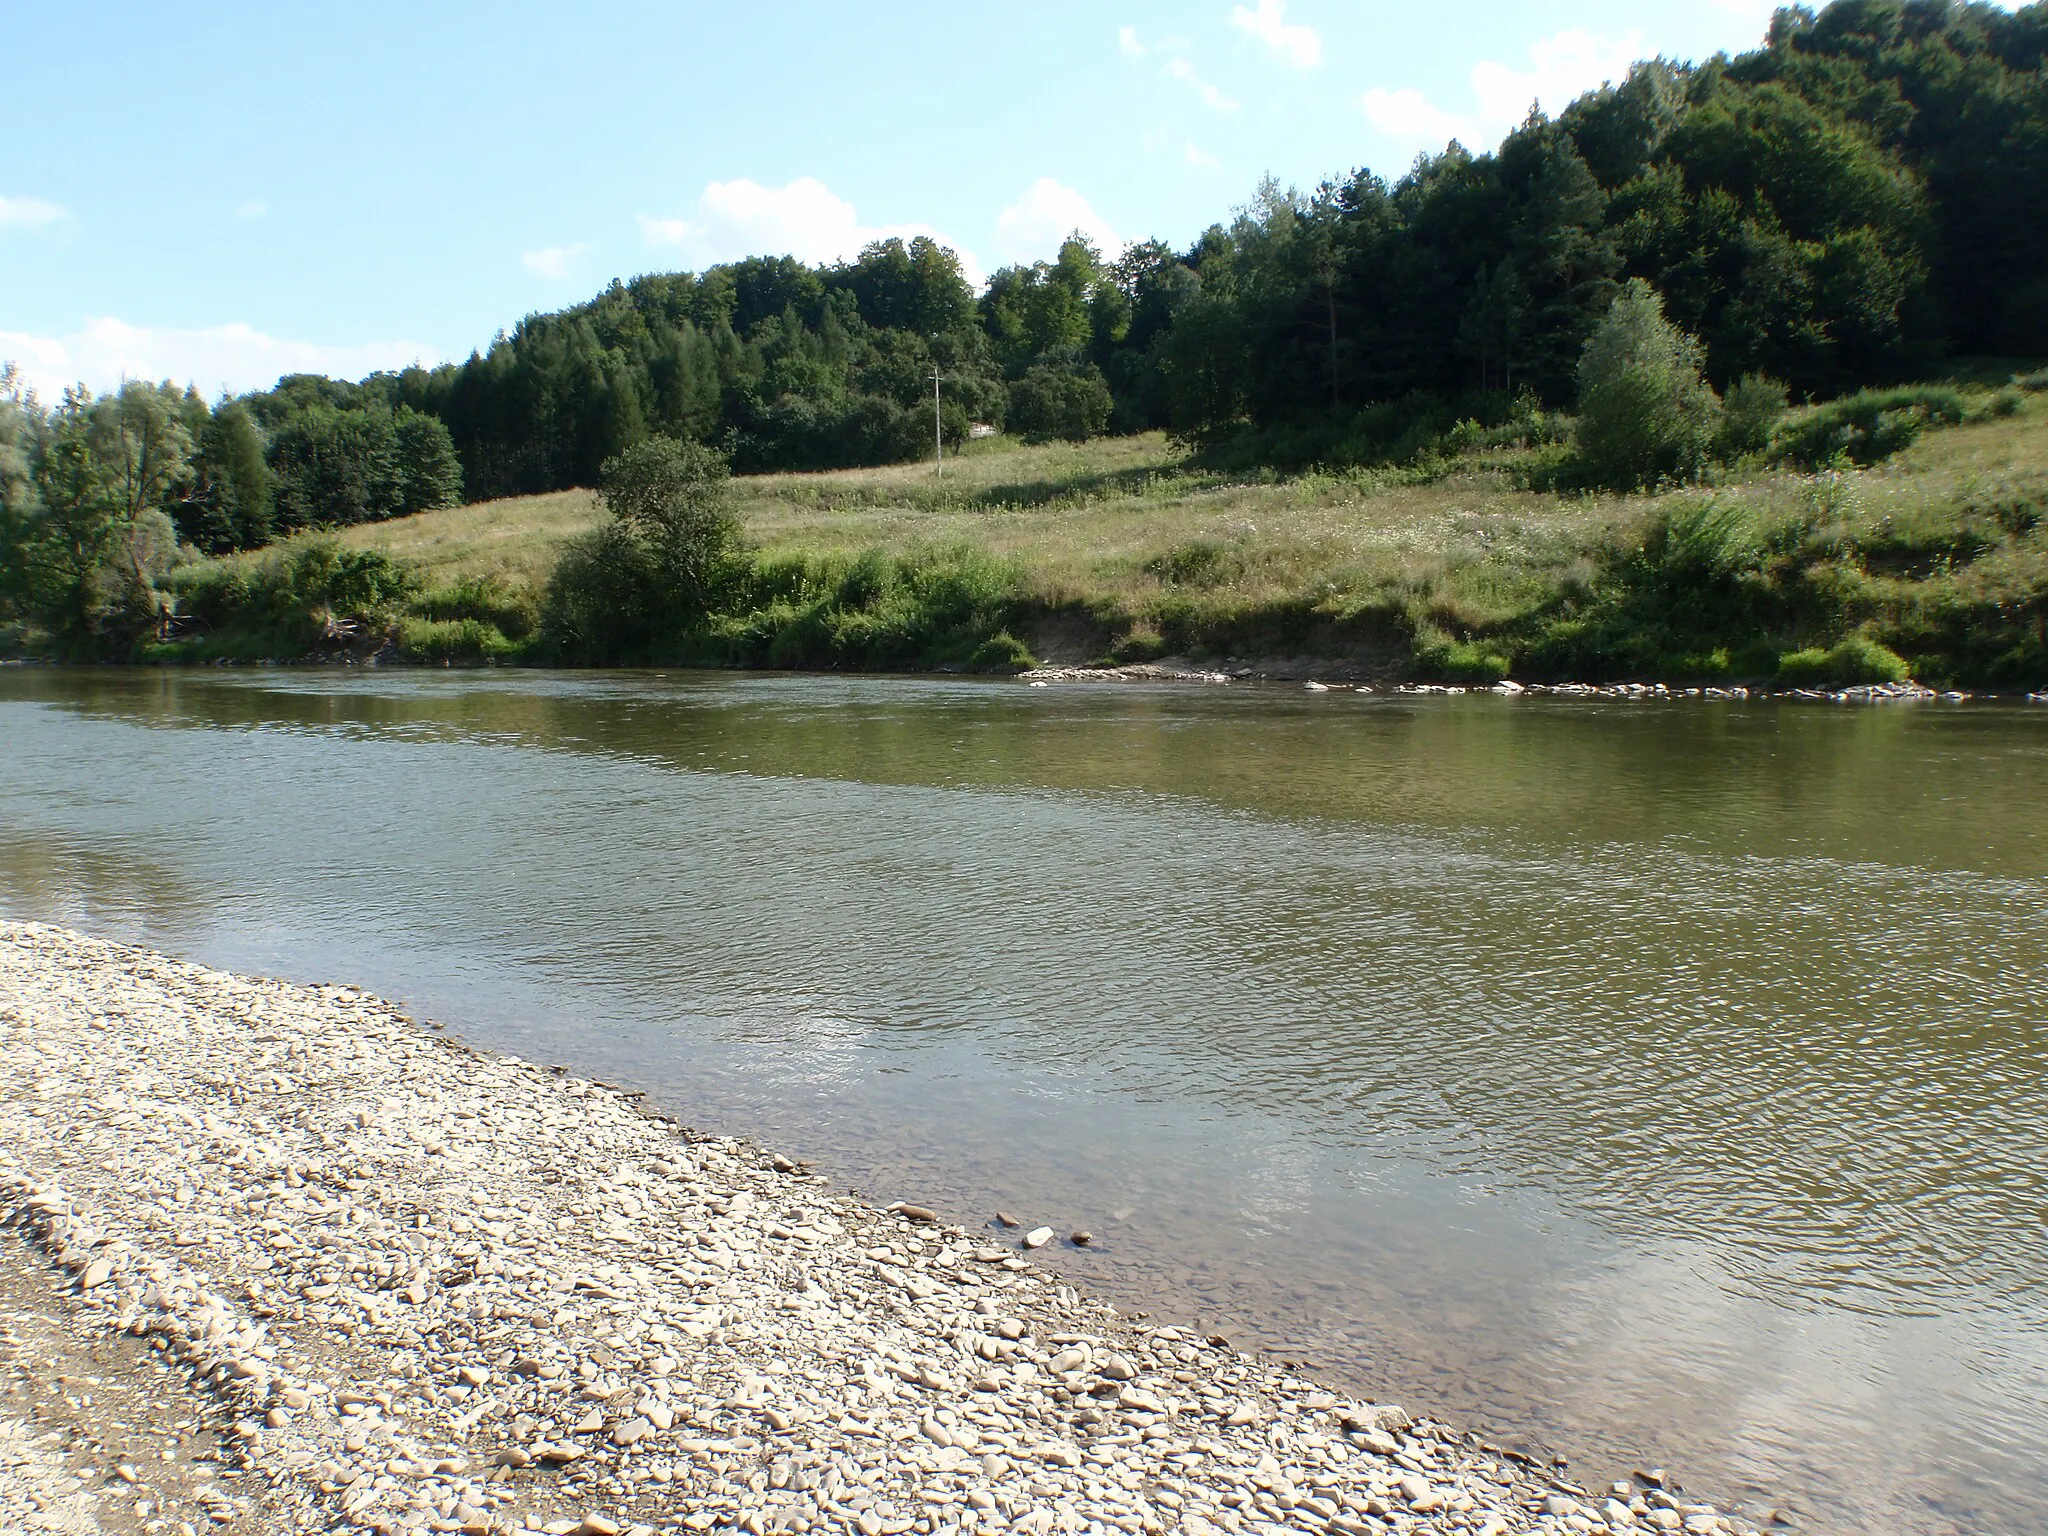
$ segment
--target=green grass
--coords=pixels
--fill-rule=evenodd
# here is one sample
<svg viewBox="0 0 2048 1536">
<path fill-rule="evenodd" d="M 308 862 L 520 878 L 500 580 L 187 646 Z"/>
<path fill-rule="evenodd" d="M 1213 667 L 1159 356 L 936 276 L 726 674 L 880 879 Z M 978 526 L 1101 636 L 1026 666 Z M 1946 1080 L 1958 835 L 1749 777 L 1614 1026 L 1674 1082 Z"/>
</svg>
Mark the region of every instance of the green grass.
<svg viewBox="0 0 2048 1536">
<path fill-rule="evenodd" d="M 1473 680 L 1502 675 L 1776 678 L 1869 677 L 1895 670 L 1886 653 L 1930 680 L 2048 683 L 2039 626 L 2048 573 L 2040 522 L 2048 487 L 2048 395 L 1973 387 L 1949 393 L 1889 459 L 1815 474 L 1770 462 L 1723 472 L 1715 484 L 1656 495 L 1569 494 L 1528 489 L 1557 451 L 1480 448 L 1410 468 L 1281 474 L 1205 468 L 1156 434 L 1070 445 L 981 440 L 935 475 L 928 464 L 735 479 L 734 493 L 754 555 L 745 594 L 683 648 L 701 659 L 760 665 L 887 666 L 1158 658 L 1319 658 L 1373 672 Z M 516 654 L 545 629 L 539 596 L 562 549 L 603 517 L 593 495 L 577 491 L 444 510 L 341 532 L 343 546 L 391 556 L 416 576 L 399 635 L 408 654 L 482 659 Z M 1875 396 L 1793 414 L 1780 439 L 1806 456 L 1837 425 L 1898 407 Z M 1966 420 L 1944 426 L 1951 395 Z"/>
</svg>

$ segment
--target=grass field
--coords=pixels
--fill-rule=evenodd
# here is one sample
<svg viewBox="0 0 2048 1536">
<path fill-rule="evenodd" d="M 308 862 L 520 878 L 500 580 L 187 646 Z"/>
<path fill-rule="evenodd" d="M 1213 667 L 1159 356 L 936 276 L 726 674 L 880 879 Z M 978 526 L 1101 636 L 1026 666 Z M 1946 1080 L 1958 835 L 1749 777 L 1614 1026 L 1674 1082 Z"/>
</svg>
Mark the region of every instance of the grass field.
<svg viewBox="0 0 2048 1536">
<path fill-rule="evenodd" d="M 945 464 L 737 478 L 732 490 L 754 558 L 749 594 L 665 658 L 815 666 L 933 665 L 1007 634 L 1014 653 L 1063 662 L 1191 657 L 1329 663 L 1332 670 L 1433 676 L 1555 675 L 1769 677 L 1796 651 L 1808 670 L 1888 675 L 1906 664 L 1931 676 L 2010 681 L 2048 672 L 2048 395 L 1975 390 L 1965 424 L 1931 431 L 1879 466 L 1809 474 L 1756 466 L 1662 495 L 1561 494 L 1528 489 L 1538 462 L 1529 449 L 1495 449 L 1409 468 L 1250 475 L 1206 469 L 1157 434 L 1040 446 L 987 438 Z M 574 646 L 547 651 L 543 592 L 564 548 L 605 517 L 592 492 L 578 490 L 446 509 L 328 536 L 406 564 L 417 588 L 406 617 L 409 654 L 577 656 Z M 230 561 L 253 573 L 274 555 L 262 551 Z M 884 556 L 895 573 L 875 588 L 871 562 Z"/>
</svg>

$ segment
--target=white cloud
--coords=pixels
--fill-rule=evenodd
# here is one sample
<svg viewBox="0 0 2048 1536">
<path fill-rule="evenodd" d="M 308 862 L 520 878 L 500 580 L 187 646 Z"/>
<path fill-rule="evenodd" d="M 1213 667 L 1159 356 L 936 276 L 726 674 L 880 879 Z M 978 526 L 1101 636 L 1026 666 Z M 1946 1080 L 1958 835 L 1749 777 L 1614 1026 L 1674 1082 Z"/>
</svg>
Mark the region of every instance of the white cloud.
<svg viewBox="0 0 2048 1536">
<path fill-rule="evenodd" d="M 1220 159 L 1200 149 L 1198 145 L 1191 140 L 1186 143 L 1183 157 L 1185 164 L 1191 167 L 1203 169 L 1222 169 L 1222 163 Z"/>
<path fill-rule="evenodd" d="M 246 220 L 254 220 L 266 217 L 269 211 L 267 203 L 261 199 L 250 199 L 240 204 L 236 210 L 237 217 Z"/>
<path fill-rule="evenodd" d="M 1233 8 L 1230 18 L 1232 25 L 1260 41 L 1284 62 L 1296 68 L 1305 69 L 1316 67 L 1321 62 L 1322 42 L 1317 30 L 1302 24 L 1285 21 L 1286 0 L 1259 0 L 1255 7 L 1240 5 Z"/>
<path fill-rule="evenodd" d="M 1119 50 L 1127 57 L 1134 59 L 1144 59 L 1149 51 L 1145 44 L 1141 41 L 1135 27 L 1126 25 L 1119 28 L 1118 35 Z"/>
<path fill-rule="evenodd" d="M 1189 85 L 1210 108 L 1220 111 L 1235 111 L 1239 104 L 1214 85 L 1201 77 L 1190 61 L 1181 56 L 1168 60 L 1162 71 L 1169 77 Z"/>
<path fill-rule="evenodd" d="M 678 247 L 694 265 L 706 266 L 754 255 L 788 255 L 813 266 L 854 258 L 862 248 L 878 240 L 927 236 L 955 251 L 970 282 L 979 285 L 985 277 L 971 253 L 926 224 L 867 225 L 861 222 L 854 207 L 813 177 L 801 177 L 780 188 L 765 187 L 750 179 L 710 183 L 699 197 L 695 219 L 641 217 L 639 222 L 649 245 Z"/>
<path fill-rule="evenodd" d="M 1452 137 L 1474 149 L 1488 149 L 1523 120 L 1533 102 L 1552 116 L 1583 92 L 1625 77 L 1632 63 L 1644 55 L 1645 45 L 1640 31 L 1614 37 L 1575 27 L 1531 44 L 1527 67 L 1518 68 L 1490 60 L 1476 64 L 1469 75 L 1474 105 L 1462 111 L 1446 108 L 1413 89 L 1367 91 L 1360 102 L 1368 118 L 1395 147 L 1406 153 L 1441 150 Z"/>
<path fill-rule="evenodd" d="M 570 265 L 576 258 L 592 249 L 588 244 L 579 242 L 568 246 L 552 246 L 521 254 L 521 262 L 528 270 L 546 278 L 559 281 L 568 278 Z"/>
<path fill-rule="evenodd" d="M 20 228 L 33 231 L 42 229 L 67 217 L 67 211 L 59 205 L 40 198 L 0 196 L 0 228 Z"/>
<path fill-rule="evenodd" d="M 1078 230 L 1108 256 L 1119 255 L 1126 243 L 1079 192 L 1048 177 L 1042 177 L 997 218 L 998 242 L 1007 260 L 1020 263 L 1053 258 L 1068 235 Z"/>
<path fill-rule="evenodd" d="M 242 323 L 190 330 L 134 326 L 114 317 L 88 318 L 82 330 L 58 337 L 0 330 L 0 359 L 12 359 L 45 399 L 55 399 L 66 386 L 81 382 L 98 392 L 116 387 L 124 377 L 192 383 L 209 396 L 224 388 L 234 393 L 269 387 L 284 373 L 309 372 L 353 379 L 381 369 L 401 368 L 417 362 L 429 367 L 440 360 L 432 349 L 412 341 L 373 342 L 354 346 L 325 345 L 273 337 Z"/>
<path fill-rule="evenodd" d="M 1472 133 L 1466 119 L 1437 107 L 1417 90 L 1406 88 L 1397 91 L 1369 90 L 1361 100 L 1367 119 L 1386 137 L 1406 150 L 1441 149 L 1452 139 L 1465 137 Z"/>
</svg>

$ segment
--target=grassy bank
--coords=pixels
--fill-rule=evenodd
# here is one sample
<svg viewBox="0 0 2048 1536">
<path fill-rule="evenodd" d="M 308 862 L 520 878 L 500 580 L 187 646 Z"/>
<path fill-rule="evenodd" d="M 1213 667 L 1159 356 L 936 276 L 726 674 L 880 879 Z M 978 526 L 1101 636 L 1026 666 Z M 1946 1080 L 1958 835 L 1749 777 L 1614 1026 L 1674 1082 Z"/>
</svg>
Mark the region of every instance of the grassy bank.
<svg viewBox="0 0 2048 1536">
<path fill-rule="evenodd" d="M 1762 462 L 1721 473 L 1720 482 L 1656 495 L 1581 494 L 1532 488 L 1556 479 L 1554 449 L 1482 445 L 1406 467 L 1292 475 L 1207 469 L 1155 435 L 1033 447 L 987 439 L 934 475 L 929 465 L 735 479 L 732 489 L 751 550 L 710 619 L 676 631 L 648 661 L 827 667 L 1015 666 L 1026 660 L 1133 661 L 1169 655 L 1455 679 L 1501 676 L 1859 682 L 1910 674 L 1930 682 L 2019 687 L 2048 683 L 2048 540 L 2048 396 L 1983 390 L 1962 396 L 1964 418 L 1865 468 L 1844 452 L 1822 473 Z M 565 548 L 604 519 L 592 494 L 569 492 L 437 511 L 259 555 L 197 565 L 176 578 L 187 631 L 158 656 L 294 655 L 393 647 L 411 659 L 579 659 L 550 626 L 546 584 Z M 1786 441 L 1828 425 L 1810 416 L 1787 423 Z"/>
</svg>

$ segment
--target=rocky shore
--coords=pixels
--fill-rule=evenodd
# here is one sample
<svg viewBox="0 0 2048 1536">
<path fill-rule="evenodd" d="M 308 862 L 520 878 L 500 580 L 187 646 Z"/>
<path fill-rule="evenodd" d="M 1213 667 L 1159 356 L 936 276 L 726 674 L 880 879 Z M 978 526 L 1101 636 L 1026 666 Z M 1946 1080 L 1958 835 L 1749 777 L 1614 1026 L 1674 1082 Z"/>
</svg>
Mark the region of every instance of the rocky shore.
<svg viewBox="0 0 2048 1536">
<path fill-rule="evenodd" d="M 1040 668 L 1018 674 L 1018 679 L 1034 687 L 1077 682 L 1172 682 L 1220 685 L 1238 682 L 1300 682 L 1308 691 L 1409 696 L 1458 696 L 1471 694 L 1635 701 L 1687 699 L 1734 700 L 1789 700 L 1859 703 L 1967 702 L 1973 699 L 2019 696 L 1936 690 L 1915 682 L 1868 684 L 1837 688 L 1808 687 L 1784 688 L 1745 684 L 1703 685 L 1628 682 L 1603 684 L 1514 682 L 1451 684 L 1415 682 L 1362 683 L 1344 671 L 1319 670 L 1313 663 L 1296 663 L 1276 670 L 1258 671 L 1238 665 L 1217 672 L 1171 662 L 1110 667 L 1073 666 Z M 2023 695 L 2028 703 L 2048 703 L 2048 691 Z"/>
<path fill-rule="evenodd" d="M 0 922 L 0 1292 L 8 1391 L 0 1400 L 0 1516 L 21 1531 L 854 1532 L 1464 1532 L 1746 1530 L 1651 1473 L 1591 1491 L 1392 1405 L 1356 1402 L 1222 1343 L 1120 1317 L 1033 1264 L 1024 1238 L 996 1225 L 968 1232 L 912 1205 L 869 1205 L 746 1143 L 689 1133 L 619 1091 L 518 1060 L 483 1055 L 356 990 L 240 978 L 47 926 Z"/>
</svg>

